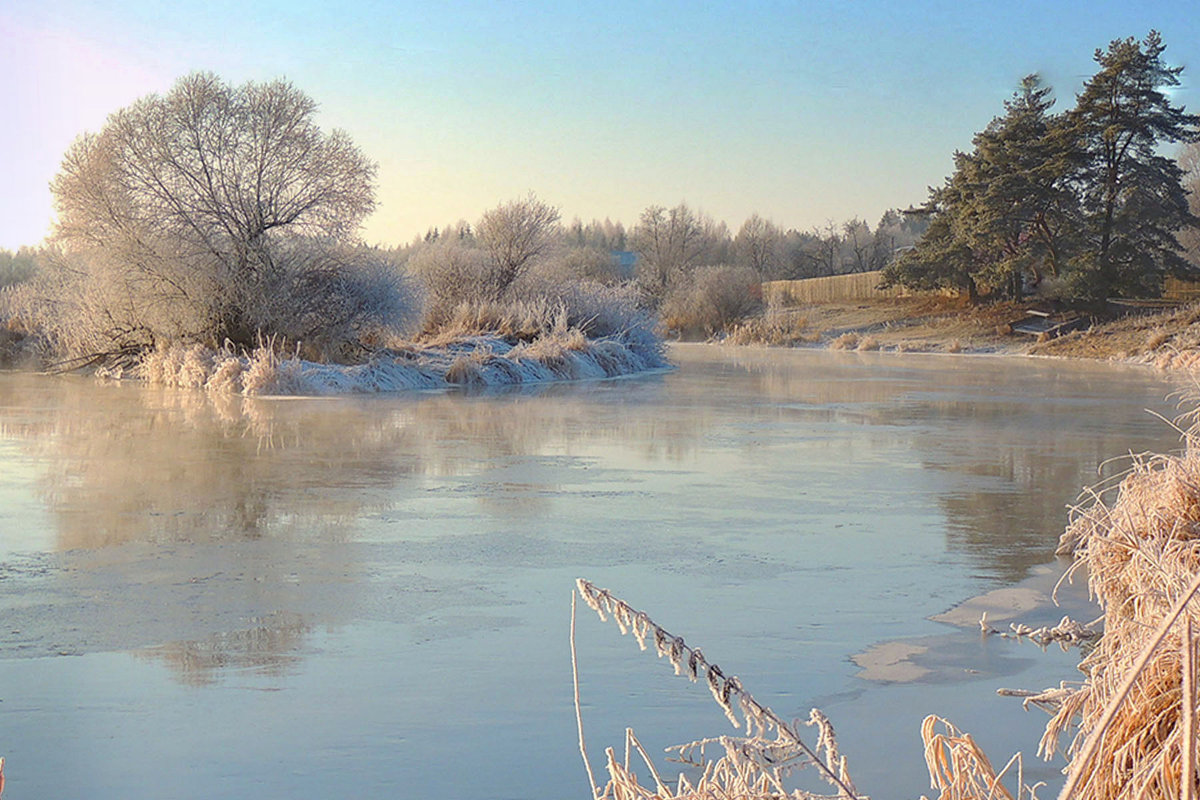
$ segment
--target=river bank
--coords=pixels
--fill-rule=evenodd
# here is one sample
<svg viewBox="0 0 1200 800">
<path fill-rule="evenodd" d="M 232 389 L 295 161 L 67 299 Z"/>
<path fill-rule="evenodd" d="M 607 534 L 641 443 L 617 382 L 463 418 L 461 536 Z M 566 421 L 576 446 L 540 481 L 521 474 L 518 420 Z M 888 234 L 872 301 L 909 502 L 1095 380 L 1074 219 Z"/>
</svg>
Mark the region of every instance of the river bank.
<svg viewBox="0 0 1200 800">
<path fill-rule="evenodd" d="M 622 377 L 671 367 L 662 341 L 650 329 L 634 327 L 610 336 L 589 337 L 577 328 L 548 330 L 527 337 L 488 333 L 446 336 L 424 341 L 396 341 L 363 355 L 352 363 L 334 363 L 303 358 L 299 346 L 289 350 L 269 341 L 250 351 L 227 345 L 217 350 L 200 344 L 180 344 L 137 353 L 112 363 L 79 366 L 74 369 L 106 379 L 135 379 L 154 385 L 202 390 L 223 395 L 322 395 L 378 393 L 463 387 L 476 389 Z M 45 356 L 39 352 L 34 337 L 8 337 L 8 354 L 0 337 L 0 368 L 22 368 L 35 372 L 47 368 Z M 50 366 L 50 371 L 63 371 L 75 362 Z"/>
<path fill-rule="evenodd" d="M 492 388 L 554 382 L 621 377 L 670 367 L 660 340 L 651 336 L 614 336 L 591 339 L 575 329 L 548 333 L 527 341 L 496 335 L 465 336 L 434 343 L 401 343 L 375 352 L 358 364 L 319 363 L 301 358 L 298 353 L 289 357 L 266 345 L 248 353 L 225 348 L 216 351 L 197 345 L 155 351 L 144 355 L 129 373 L 154 385 L 202 389 L 219 394 L 262 395 L 326 395 L 440 389 L 456 386 L 471 388 Z"/>
<path fill-rule="evenodd" d="M 868 351 L 1018 354 L 1150 364 L 1165 368 L 1185 367 L 1200 359 L 1200 305 L 1099 319 L 1078 330 L 1054 337 L 1014 333 L 1013 323 L 1024 318 L 1035 304 L 1006 302 L 973 306 L 960 299 L 928 295 L 922 296 L 821 303 L 773 312 L 779 327 L 791 331 L 794 344 L 834 349 Z"/>
</svg>

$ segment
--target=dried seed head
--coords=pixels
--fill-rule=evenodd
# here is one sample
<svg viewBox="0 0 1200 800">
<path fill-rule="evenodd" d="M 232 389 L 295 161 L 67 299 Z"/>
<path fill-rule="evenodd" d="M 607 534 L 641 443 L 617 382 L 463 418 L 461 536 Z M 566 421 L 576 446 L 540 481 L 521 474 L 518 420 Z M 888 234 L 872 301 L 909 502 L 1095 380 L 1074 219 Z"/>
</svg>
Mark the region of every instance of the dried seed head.
<svg viewBox="0 0 1200 800">
<path fill-rule="evenodd" d="M 622 601 L 614 599 L 613 613 L 613 617 L 623 636 L 629 632 L 630 626 L 631 609 Z"/>
<path fill-rule="evenodd" d="M 652 626 L 655 646 L 657 656 L 661 658 L 669 652 L 669 643 L 668 634 L 656 625 Z"/>
<path fill-rule="evenodd" d="M 683 674 L 684 663 L 683 659 L 686 651 L 686 646 L 682 637 L 673 637 L 669 643 L 669 657 L 677 676 Z"/>
<path fill-rule="evenodd" d="M 689 679 L 694 682 L 698 680 L 699 675 L 707 666 L 702 653 L 699 649 L 693 649 L 689 652 L 687 672 Z"/>
<path fill-rule="evenodd" d="M 648 616 L 639 610 L 632 621 L 632 629 L 635 636 L 642 651 L 646 651 L 646 639 L 652 624 Z"/>
</svg>

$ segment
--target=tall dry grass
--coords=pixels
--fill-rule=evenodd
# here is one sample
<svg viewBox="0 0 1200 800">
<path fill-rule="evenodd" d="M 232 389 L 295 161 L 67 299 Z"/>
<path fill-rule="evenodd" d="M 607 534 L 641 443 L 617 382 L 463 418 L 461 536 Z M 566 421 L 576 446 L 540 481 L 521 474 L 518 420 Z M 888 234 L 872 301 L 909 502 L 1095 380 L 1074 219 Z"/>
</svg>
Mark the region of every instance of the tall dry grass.
<svg viewBox="0 0 1200 800">
<path fill-rule="evenodd" d="M 923 721 L 921 732 L 925 747 L 925 761 L 931 777 L 931 787 L 938 790 L 937 800 L 1037 800 L 1036 793 L 1038 785 L 1030 786 L 1025 783 L 1023 758 L 1020 753 L 1015 754 L 1000 771 L 996 771 L 989 758 L 970 735 L 961 731 L 947 721 L 935 715 L 929 715 Z M 1015 778 L 1015 795 L 1002 781 L 1009 776 Z"/>
<path fill-rule="evenodd" d="M 1117 485 L 1099 486 L 1085 494 L 1060 542 L 1059 553 L 1076 557 L 1070 572 L 1086 570 L 1091 594 L 1103 609 L 1103 633 L 1086 648 L 1080 667 L 1085 680 L 1036 693 L 1013 693 L 1051 713 L 1038 752 L 1047 759 L 1061 752 L 1069 758 L 1060 800 L 1129 800 L 1197 797 L 1197 663 L 1200 628 L 1200 436 L 1195 427 L 1185 437 L 1185 450 L 1180 454 L 1139 456 Z M 925 735 L 928 760 L 933 742 L 943 741 L 945 754 L 933 747 L 929 768 L 943 800 L 1012 797 L 995 789 L 989 776 L 996 775 L 985 755 L 961 732 L 930 736 L 932 722 L 927 720 Z M 1052 638 L 1093 639 L 1092 635 L 1067 620 L 1045 633 Z M 1037 632 L 1015 631 L 1037 640 Z"/>
<path fill-rule="evenodd" d="M 1071 758 L 1068 781 L 1062 796 L 1091 798 L 1196 797 L 1197 740 L 1195 717 L 1197 705 L 1195 670 L 1197 632 L 1200 628 L 1200 602 L 1194 598 L 1200 588 L 1200 439 L 1194 429 L 1185 439 L 1186 449 L 1180 455 L 1154 455 L 1138 458 L 1117 488 L 1090 493 L 1087 503 L 1076 510 L 1060 545 L 1060 552 L 1076 555 L 1078 567 L 1087 569 L 1090 591 L 1104 609 L 1104 633 L 1079 666 L 1086 678 L 1081 687 L 1066 694 L 1048 725 L 1040 747 L 1046 756 L 1062 748 Z"/>
<path fill-rule="evenodd" d="M 763 315 L 745 320 L 730 327 L 725 341 L 731 344 L 742 345 L 760 345 L 789 347 L 801 344 L 814 344 L 820 340 L 820 333 L 808 329 L 808 321 L 806 317 L 793 311 L 769 308 Z"/>
</svg>

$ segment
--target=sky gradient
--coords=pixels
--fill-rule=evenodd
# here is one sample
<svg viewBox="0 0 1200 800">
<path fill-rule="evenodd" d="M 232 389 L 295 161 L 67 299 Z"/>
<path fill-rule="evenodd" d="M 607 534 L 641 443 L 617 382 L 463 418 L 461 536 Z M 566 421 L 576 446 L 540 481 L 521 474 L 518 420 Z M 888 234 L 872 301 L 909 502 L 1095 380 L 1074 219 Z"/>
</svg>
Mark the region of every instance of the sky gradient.
<svg viewBox="0 0 1200 800">
<path fill-rule="evenodd" d="M 275 3 L 46 0 L 6 0 L 0 14 L 0 107 L 0 249 L 39 242 L 54 216 L 48 185 L 68 145 L 82 131 L 100 129 L 107 114 L 148 93 L 166 91 L 178 76 L 207 69 L 232 82 L 286 77 L 320 103 L 320 125 L 343 128 L 378 165 L 378 209 L 363 228 L 368 243 L 403 244 L 428 228 L 478 216 L 485 209 L 533 190 L 567 218 L 610 218 L 632 224 L 646 205 L 686 202 L 737 229 L 752 212 L 799 230 L 859 216 L 874 224 L 885 209 L 917 203 L 951 171 L 951 155 L 998 114 L 1024 74 L 1041 72 L 1065 108 L 1094 69 L 1093 51 L 1115 38 L 1162 31 L 1168 63 L 1187 67 L 1175 100 L 1200 111 L 1200 18 L 1193 1 L 1129 3 L 1121 2 L 751 2 L 711 6 L 674 2 L 377 2 L 362 0 Z"/>
</svg>

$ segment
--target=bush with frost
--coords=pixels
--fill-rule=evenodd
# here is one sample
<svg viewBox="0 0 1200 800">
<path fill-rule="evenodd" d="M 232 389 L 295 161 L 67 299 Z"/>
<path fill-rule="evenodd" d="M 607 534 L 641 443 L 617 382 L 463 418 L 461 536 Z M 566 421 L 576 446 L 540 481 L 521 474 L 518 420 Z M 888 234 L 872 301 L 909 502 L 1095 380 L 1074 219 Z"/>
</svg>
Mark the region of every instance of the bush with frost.
<svg viewBox="0 0 1200 800">
<path fill-rule="evenodd" d="M 664 323 L 668 328 L 692 335 L 699 334 L 710 336 L 721 333 L 734 324 L 761 311 L 763 304 L 760 278 L 754 270 L 747 267 L 717 265 L 697 269 L 689 279 L 682 280 L 674 286 L 663 302 L 661 312 Z"/>
</svg>

